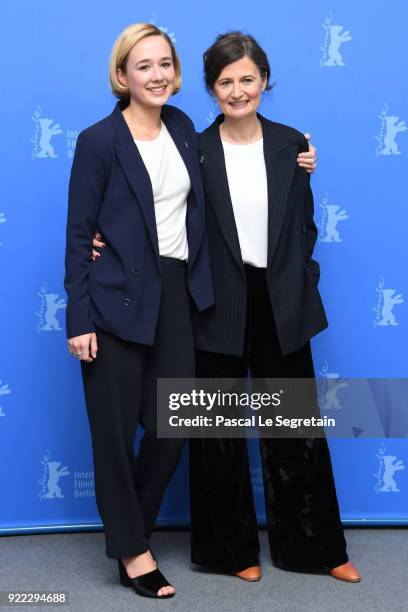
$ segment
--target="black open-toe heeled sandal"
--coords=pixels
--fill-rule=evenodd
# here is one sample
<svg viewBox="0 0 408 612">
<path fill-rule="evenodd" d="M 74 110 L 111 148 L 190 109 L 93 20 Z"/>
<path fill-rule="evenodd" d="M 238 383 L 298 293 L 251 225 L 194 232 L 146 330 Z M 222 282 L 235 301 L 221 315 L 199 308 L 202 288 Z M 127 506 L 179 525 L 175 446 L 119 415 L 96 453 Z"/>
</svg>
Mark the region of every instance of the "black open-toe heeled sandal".
<svg viewBox="0 0 408 612">
<path fill-rule="evenodd" d="M 175 593 L 164 595 L 159 595 L 157 594 L 160 589 L 166 586 L 172 586 L 158 569 L 152 571 L 134 578 L 129 577 L 121 559 L 118 559 L 120 581 L 123 586 L 128 587 L 133 587 L 136 593 L 141 596 L 160 599 L 167 599 L 173 597 Z"/>
</svg>

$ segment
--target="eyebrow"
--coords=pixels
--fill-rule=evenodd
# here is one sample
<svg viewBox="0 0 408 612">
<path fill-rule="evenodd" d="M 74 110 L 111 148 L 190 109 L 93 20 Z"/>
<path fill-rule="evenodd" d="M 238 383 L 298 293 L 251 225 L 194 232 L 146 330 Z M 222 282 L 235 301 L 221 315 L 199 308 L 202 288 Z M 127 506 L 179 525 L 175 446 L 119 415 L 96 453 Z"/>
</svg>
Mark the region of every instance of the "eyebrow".
<svg viewBox="0 0 408 612">
<path fill-rule="evenodd" d="M 137 65 L 142 63 L 146 63 L 152 61 L 150 58 L 146 58 L 146 59 L 139 60 L 136 64 Z M 170 57 L 164 57 L 160 59 L 160 61 L 167 60 L 172 60 L 172 58 Z"/>
<path fill-rule="evenodd" d="M 249 75 L 245 75 L 239 78 L 246 78 L 250 77 L 254 78 L 254 75 L 252 74 L 247 74 Z M 219 79 L 220 80 L 227 80 L 232 78 L 233 77 L 226 76 Z"/>
</svg>

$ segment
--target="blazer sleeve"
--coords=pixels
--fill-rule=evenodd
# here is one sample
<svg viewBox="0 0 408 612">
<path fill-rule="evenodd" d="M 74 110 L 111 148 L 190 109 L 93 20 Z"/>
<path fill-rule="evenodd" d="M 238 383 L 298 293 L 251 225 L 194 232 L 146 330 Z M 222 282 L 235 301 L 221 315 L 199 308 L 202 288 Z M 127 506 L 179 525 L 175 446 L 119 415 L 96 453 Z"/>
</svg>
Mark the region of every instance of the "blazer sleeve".
<svg viewBox="0 0 408 612">
<path fill-rule="evenodd" d="M 65 276 L 64 284 L 68 297 L 66 315 L 67 339 L 95 331 L 95 326 L 89 317 L 90 301 L 88 282 L 88 278 L 91 262 L 91 249 L 92 241 L 97 225 L 97 220 L 106 184 L 106 171 L 101 155 L 96 152 L 94 146 L 86 132 L 82 132 L 78 138 L 69 183 L 67 226 L 66 231 Z"/>
</svg>

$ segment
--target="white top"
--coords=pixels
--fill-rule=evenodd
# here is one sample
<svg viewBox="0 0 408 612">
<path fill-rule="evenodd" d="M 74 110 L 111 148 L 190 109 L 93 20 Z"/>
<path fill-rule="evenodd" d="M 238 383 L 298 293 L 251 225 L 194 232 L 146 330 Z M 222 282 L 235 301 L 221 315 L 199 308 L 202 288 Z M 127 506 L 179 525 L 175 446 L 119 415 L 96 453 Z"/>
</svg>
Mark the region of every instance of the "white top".
<svg viewBox="0 0 408 612">
<path fill-rule="evenodd" d="M 160 255 L 184 260 L 188 259 L 188 250 L 186 222 L 187 198 L 191 188 L 190 178 L 182 158 L 164 123 L 162 121 L 159 135 L 153 140 L 148 141 L 134 140 L 149 174 L 153 190 L 154 204 Z"/>
<path fill-rule="evenodd" d="M 228 181 L 243 262 L 258 267 L 267 268 L 268 208 L 268 195 L 266 170 L 263 149 L 263 138 L 253 143 L 247 144 L 232 144 L 222 140 L 224 152 Z"/>
</svg>

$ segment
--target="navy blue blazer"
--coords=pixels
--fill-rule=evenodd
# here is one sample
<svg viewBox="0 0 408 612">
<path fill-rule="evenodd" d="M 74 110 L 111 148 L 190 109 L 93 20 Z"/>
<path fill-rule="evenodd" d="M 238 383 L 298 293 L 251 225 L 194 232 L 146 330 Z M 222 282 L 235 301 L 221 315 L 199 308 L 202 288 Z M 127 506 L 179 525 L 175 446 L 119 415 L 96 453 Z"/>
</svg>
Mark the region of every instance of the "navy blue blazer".
<svg viewBox="0 0 408 612">
<path fill-rule="evenodd" d="M 303 135 L 295 129 L 269 120 L 258 113 L 262 126 L 264 153 L 267 177 L 268 199 L 268 253 L 266 275 L 270 300 L 282 354 L 286 355 L 300 349 L 309 339 L 326 328 L 328 324 L 318 287 L 320 272 L 319 263 L 312 258 L 317 235 L 317 229 L 313 219 L 314 205 L 310 184 L 310 178 L 305 169 L 298 167 L 296 160 L 299 152 L 308 150 L 308 144 Z M 215 306 L 200 314 L 194 313 L 196 347 L 201 350 L 236 355 L 243 355 L 246 321 L 247 291 L 245 273 L 229 188 L 224 155 L 219 129 L 224 117 L 220 114 L 212 125 L 198 136 L 198 144 L 206 201 L 206 225 L 213 276 L 215 297 Z"/>
<path fill-rule="evenodd" d="M 67 227 L 65 287 L 68 295 L 67 310 L 67 338 L 95 331 L 95 325 L 123 339 L 149 345 L 153 344 L 161 297 L 162 277 L 152 187 L 149 175 L 122 114 L 123 106 L 118 102 L 111 115 L 81 132 L 78 138 L 70 177 Z M 198 311 L 203 311 L 213 304 L 214 300 L 205 226 L 205 208 L 194 125 L 186 114 L 173 106 L 163 106 L 161 117 L 178 149 L 189 173 L 192 188 L 188 197 L 186 219 L 188 247 L 187 286 Z M 90 259 L 92 241 L 96 228 L 100 230 L 107 244 L 102 257 L 92 264 Z"/>
</svg>

